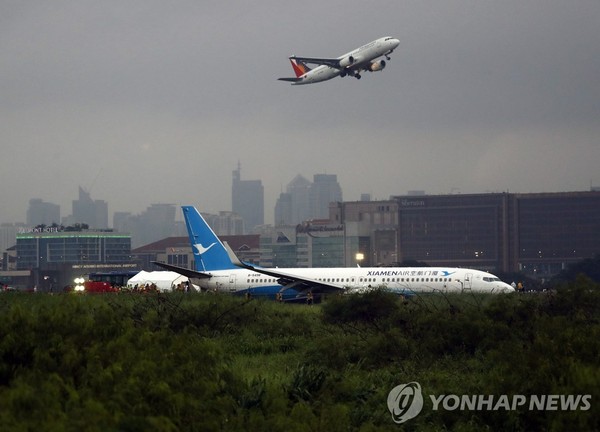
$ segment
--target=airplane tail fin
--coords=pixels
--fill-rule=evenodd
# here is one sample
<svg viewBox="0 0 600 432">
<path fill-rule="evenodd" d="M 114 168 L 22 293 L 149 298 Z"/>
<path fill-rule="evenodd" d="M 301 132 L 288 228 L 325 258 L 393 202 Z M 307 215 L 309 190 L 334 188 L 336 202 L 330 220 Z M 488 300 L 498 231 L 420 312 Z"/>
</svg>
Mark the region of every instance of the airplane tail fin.
<svg viewBox="0 0 600 432">
<path fill-rule="evenodd" d="M 311 68 L 306 65 L 307 64 L 303 62 L 294 58 L 290 58 L 290 60 L 293 69 L 297 78 L 298 78 L 305 74 L 311 70 Z"/>
<path fill-rule="evenodd" d="M 286 78 L 278 78 L 278 80 L 290 82 L 297 83 L 302 81 L 302 76 L 312 69 L 303 62 L 294 58 L 295 57 L 290 57 L 290 61 L 296 77 Z"/>
<path fill-rule="evenodd" d="M 233 269 L 237 267 L 231 261 L 223 244 L 210 227 L 195 207 L 191 206 L 182 206 L 183 213 L 192 249 L 195 259 L 195 267 L 198 272 L 205 272 L 219 270 Z"/>
</svg>

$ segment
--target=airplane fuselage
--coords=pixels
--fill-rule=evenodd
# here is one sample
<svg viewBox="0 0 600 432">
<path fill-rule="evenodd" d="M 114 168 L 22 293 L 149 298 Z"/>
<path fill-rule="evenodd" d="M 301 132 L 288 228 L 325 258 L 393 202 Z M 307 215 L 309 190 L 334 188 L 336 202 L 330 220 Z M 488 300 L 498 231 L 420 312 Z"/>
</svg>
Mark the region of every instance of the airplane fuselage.
<svg viewBox="0 0 600 432">
<path fill-rule="evenodd" d="M 175 271 L 189 278 L 203 290 L 242 294 L 246 293 L 258 296 L 278 297 L 287 300 L 301 299 L 316 294 L 361 292 L 371 289 L 382 288 L 395 293 L 408 295 L 421 292 L 475 292 L 490 293 L 513 292 L 513 288 L 492 274 L 473 269 L 438 267 L 360 267 L 325 268 L 265 268 L 242 262 L 228 244 L 220 240 L 197 209 L 191 206 L 182 206 L 184 217 L 194 257 L 194 269 L 183 268 L 166 263 L 155 263 L 168 270 Z"/>
<path fill-rule="evenodd" d="M 403 268 L 379 267 L 371 268 L 352 267 L 348 268 L 320 268 L 290 269 L 278 268 L 282 273 L 293 274 L 339 287 L 341 292 L 351 293 L 363 291 L 374 288 L 382 288 L 398 294 L 408 294 L 434 292 L 469 292 L 492 293 L 513 292 L 513 288 L 493 275 L 479 270 L 455 268 L 433 268 L 429 267 L 413 268 Z M 273 296 L 282 290 L 288 298 L 295 297 L 298 293 L 291 287 L 286 288 L 278 283 L 278 278 L 245 269 L 210 271 L 212 277 L 195 281 L 203 289 L 210 291 L 217 291 L 242 294 L 247 292 L 252 294 Z"/>
<path fill-rule="evenodd" d="M 374 60 L 382 56 L 388 56 L 399 44 L 399 40 L 391 37 L 384 37 L 373 41 L 336 58 L 338 64 L 333 66 L 322 64 L 300 76 L 291 85 L 298 85 L 311 84 L 326 81 L 339 76 L 353 76 L 360 78 L 360 71 L 375 71 L 382 70 L 385 66 L 385 61 L 374 62 Z M 297 58 L 300 60 L 304 59 L 311 63 L 311 59 L 305 58 Z M 297 57 L 293 56 L 289 59 L 294 59 Z"/>
</svg>

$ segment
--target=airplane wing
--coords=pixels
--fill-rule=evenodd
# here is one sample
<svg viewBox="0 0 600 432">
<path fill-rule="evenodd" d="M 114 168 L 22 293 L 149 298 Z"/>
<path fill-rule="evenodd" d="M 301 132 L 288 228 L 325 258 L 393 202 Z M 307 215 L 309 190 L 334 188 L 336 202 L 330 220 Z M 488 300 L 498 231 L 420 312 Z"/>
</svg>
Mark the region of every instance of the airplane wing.
<svg viewBox="0 0 600 432">
<path fill-rule="evenodd" d="M 195 270 L 185 268 L 173 265 L 172 265 L 157 261 L 152 261 L 152 263 L 157 265 L 167 270 L 175 272 L 189 278 L 205 279 L 213 277 L 208 273 L 199 272 Z"/>
<path fill-rule="evenodd" d="M 302 57 L 292 56 L 288 59 L 295 59 L 296 61 L 313 64 L 330 66 L 330 67 L 338 69 L 343 69 L 340 65 L 340 59 L 332 58 L 320 58 Z"/>
<path fill-rule="evenodd" d="M 268 269 L 254 266 L 250 264 L 240 261 L 226 241 L 224 245 L 233 264 L 239 267 L 277 278 L 278 283 L 284 287 L 282 290 L 293 289 L 299 292 L 305 292 L 310 291 L 314 293 L 330 293 L 334 292 L 341 293 L 345 291 L 343 288 L 317 280 L 302 277 L 283 272 L 270 268 Z"/>
</svg>

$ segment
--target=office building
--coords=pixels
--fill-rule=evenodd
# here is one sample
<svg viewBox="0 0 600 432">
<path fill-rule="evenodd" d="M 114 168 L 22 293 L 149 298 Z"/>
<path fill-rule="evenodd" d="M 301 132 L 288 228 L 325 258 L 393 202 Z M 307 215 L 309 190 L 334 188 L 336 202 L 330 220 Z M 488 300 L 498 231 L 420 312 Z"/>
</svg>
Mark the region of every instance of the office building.
<svg viewBox="0 0 600 432">
<path fill-rule="evenodd" d="M 301 175 L 298 175 L 287 185 L 285 193 L 281 193 L 275 207 L 275 226 L 296 225 L 308 220 L 319 219 L 325 219 L 329 217 L 329 204 L 332 202 L 338 202 L 342 201 L 342 191 L 337 179 L 337 175 L 319 174 L 315 174 L 312 183 Z"/>
<path fill-rule="evenodd" d="M 314 174 L 313 181 L 309 191 L 310 215 L 310 219 L 324 219 L 329 217 L 329 204 L 332 202 L 342 202 L 342 190 L 337 180 L 337 175 L 323 174 Z"/>
<path fill-rule="evenodd" d="M 469 267 L 496 272 L 520 272 L 542 279 L 555 275 L 570 264 L 600 253 L 600 191 L 524 194 L 497 193 L 493 194 L 419 195 L 396 196 L 387 201 L 341 203 L 332 207 L 330 219 L 340 220 L 344 224 L 346 265 L 356 265 L 356 254 L 360 254 L 366 265 L 387 265 L 397 262 L 416 260 L 434 266 L 452 266 Z"/>
<path fill-rule="evenodd" d="M 72 201 L 72 215 L 64 220 L 63 223 L 65 225 L 84 224 L 93 229 L 104 229 L 108 228 L 108 204 L 102 200 L 92 200 L 90 193 L 79 187 L 79 195 L 78 199 Z"/>
<path fill-rule="evenodd" d="M 221 211 L 218 215 L 210 214 L 201 214 L 213 230 L 217 236 L 222 237 L 220 236 L 244 235 L 244 222 L 241 216 L 234 212 Z"/>
<path fill-rule="evenodd" d="M 237 169 L 233 171 L 232 196 L 232 211 L 238 214 L 243 218 L 246 232 L 252 232 L 256 227 L 264 224 L 264 189 L 261 180 L 241 180 L 241 165 L 238 163 Z"/>
<path fill-rule="evenodd" d="M 53 224 L 60 224 L 60 206 L 56 204 L 44 202 L 42 199 L 30 199 L 26 217 L 26 222 L 29 227 L 35 227 L 41 225 L 49 226 Z"/>
</svg>

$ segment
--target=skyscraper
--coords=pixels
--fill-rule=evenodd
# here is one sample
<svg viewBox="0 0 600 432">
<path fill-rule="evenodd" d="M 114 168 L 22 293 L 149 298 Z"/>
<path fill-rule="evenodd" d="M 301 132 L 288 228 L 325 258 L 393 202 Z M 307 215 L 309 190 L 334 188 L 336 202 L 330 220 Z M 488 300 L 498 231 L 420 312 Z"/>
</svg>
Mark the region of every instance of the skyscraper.
<svg viewBox="0 0 600 432">
<path fill-rule="evenodd" d="M 281 193 L 275 208 L 275 222 L 276 226 L 290 225 L 296 225 L 308 220 L 317 219 L 327 219 L 329 216 L 329 206 L 330 202 L 342 202 L 342 191 L 337 179 L 337 175 L 319 174 L 314 175 L 314 182 L 311 182 L 299 174 L 286 186 L 286 193 Z"/>
<path fill-rule="evenodd" d="M 54 223 L 59 224 L 60 222 L 60 205 L 45 202 L 41 199 L 35 198 L 37 199 L 30 199 L 26 217 L 28 226 L 33 227 L 40 225 L 50 225 Z"/>
<path fill-rule="evenodd" d="M 105 200 L 92 200 L 90 193 L 79 187 L 79 200 L 72 200 L 73 213 L 69 222 L 74 223 L 87 224 L 90 228 L 99 229 L 106 229 L 108 226 L 108 206 Z"/>
<path fill-rule="evenodd" d="M 275 226 L 292 225 L 292 197 L 290 193 L 286 193 L 282 192 L 277 200 L 275 205 L 274 216 L 274 222 Z"/>
<path fill-rule="evenodd" d="M 239 162 L 237 169 L 233 171 L 232 196 L 232 211 L 240 215 L 244 221 L 245 227 L 245 232 L 251 232 L 257 226 L 264 224 L 264 189 L 261 180 L 241 180 L 241 166 Z"/>
<path fill-rule="evenodd" d="M 329 217 L 329 204 L 332 202 L 342 202 L 342 191 L 337 179 L 337 175 L 321 174 L 314 174 L 314 180 L 309 192 L 311 219 L 325 219 Z"/>
</svg>

